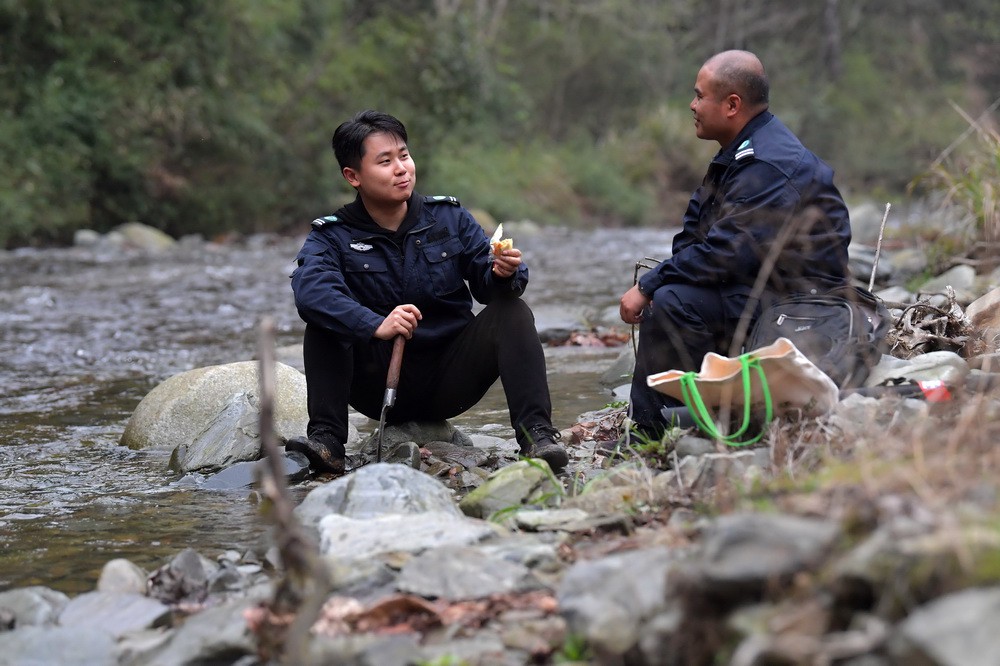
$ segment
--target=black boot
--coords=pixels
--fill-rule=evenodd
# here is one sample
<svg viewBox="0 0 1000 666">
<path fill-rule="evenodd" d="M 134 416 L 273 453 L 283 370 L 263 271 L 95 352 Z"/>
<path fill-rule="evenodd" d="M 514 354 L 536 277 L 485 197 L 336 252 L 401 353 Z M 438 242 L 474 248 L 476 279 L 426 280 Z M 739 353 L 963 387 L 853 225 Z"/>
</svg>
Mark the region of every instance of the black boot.
<svg viewBox="0 0 1000 666">
<path fill-rule="evenodd" d="M 521 455 L 532 458 L 540 458 L 548 463 L 553 472 L 558 472 L 565 468 L 568 463 L 568 454 L 564 447 L 556 442 L 561 438 L 561 433 L 551 425 L 542 424 L 527 427 L 526 432 L 519 433 L 517 439 L 520 445 Z"/>
<path fill-rule="evenodd" d="M 317 473 L 326 473 L 339 475 L 344 473 L 346 454 L 344 445 L 334 441 L 332 445 L 306 438 L 301 436 L 297 436 L 287 440 L 285 445 L 286 451 L 291 451 L 301 453 L 308 459 L 310 467 Z"/>
</svg>

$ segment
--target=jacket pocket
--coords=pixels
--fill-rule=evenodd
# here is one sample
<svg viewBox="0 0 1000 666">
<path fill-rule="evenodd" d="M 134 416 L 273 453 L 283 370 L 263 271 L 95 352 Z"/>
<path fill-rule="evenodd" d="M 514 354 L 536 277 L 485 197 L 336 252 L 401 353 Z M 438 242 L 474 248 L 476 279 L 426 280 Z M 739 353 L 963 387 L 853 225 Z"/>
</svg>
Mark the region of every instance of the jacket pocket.
<svg viewBox="0 0 1000 666">
<path fill-rule="evenodd" d="M 446 295 L 461 289 L 465 286 L 460 266 L 460 259 L 463 247 L 459 239 L 453 238 L 424 247 L 423 252 L 429 267 L 429 273 L 435 295 Z"/>
<path fill-rule="evenodd" d="M 389 283 L 387 263 L 384 258 L 377 255 L 345 255 L 343 263 L 343 270 L 345 283 L 359 303 L 377 311 L 381 309 L 391 298 L 393 291 L 392 287 Z"/>
</svg>

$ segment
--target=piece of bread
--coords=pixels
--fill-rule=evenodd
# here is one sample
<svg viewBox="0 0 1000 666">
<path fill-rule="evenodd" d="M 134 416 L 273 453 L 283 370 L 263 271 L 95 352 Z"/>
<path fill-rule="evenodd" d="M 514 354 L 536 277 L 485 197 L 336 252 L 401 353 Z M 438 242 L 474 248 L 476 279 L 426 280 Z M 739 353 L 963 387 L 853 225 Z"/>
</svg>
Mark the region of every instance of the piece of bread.
<svg viewBox="0 0 1000 666">
<path fill-rule="evenodd" d="M 499 256 L 502 250 L 509 249 L 513 249 L 513 244 L 512 239 L 508 238 L 507 239 L 503 239 L 497 242 L 492 243 L 493 256 Z"/>
</svg>

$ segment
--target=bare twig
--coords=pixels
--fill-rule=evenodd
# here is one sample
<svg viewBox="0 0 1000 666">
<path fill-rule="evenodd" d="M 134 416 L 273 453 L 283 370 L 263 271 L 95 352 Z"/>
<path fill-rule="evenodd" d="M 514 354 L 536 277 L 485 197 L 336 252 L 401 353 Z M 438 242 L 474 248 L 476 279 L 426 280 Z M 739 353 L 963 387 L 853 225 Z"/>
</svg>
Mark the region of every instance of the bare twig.
<svg viewBox="0 0 1000 666">
<path fill-rule="evenodd" d="M 294 614 L 295 618 L 285 635 L 283 624 L 277 624 L 261 636 L 267 651 L 280 653 L 283 662 L 293 664 L 307 663 L 308 634 L 316 620 L 330 590 L 329 574 L 320 559 L 318 549 L 303 529 L 294 513 L 294 504 L 288 491 L 282 459 L 279 453 L 274 430 L 274 397 L 275 393 L 274 358 L 274 325 L 270 318 L 265 317 L 259 325 L 258 346 L 260 393 L 260 432 L 265 463 L 258 468 L 260 485 L 270 504 L 270 519 L 274 527 L 274 536 L 284 570 L 284 579 L 277 585 L 269 609 L 274 617 L 279 618 Z"/>
<path fill-rule="evenodd" d="M 883 218 L 881 222 L 875 253 L 868 289 L 870 291 L 873 289 L 883 240 L 884 232 L 889 212 L 892 204 L 887 201 Z"/>
</svg>

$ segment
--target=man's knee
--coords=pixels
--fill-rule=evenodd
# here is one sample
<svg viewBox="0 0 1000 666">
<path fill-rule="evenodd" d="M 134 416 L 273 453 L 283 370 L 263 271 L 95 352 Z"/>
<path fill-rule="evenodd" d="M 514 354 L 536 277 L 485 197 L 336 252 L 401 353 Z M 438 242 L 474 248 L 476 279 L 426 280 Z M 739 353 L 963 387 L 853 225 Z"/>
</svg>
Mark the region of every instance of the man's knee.
<svg viewBox="0 0 1000 666">
<path fill-rule="evenodd" d="M 521 298 L 502 298 L 491 301 L 478 316 L 498 330 L 534 330 L 534 316 L 529 306 Z"/>
</svg>

